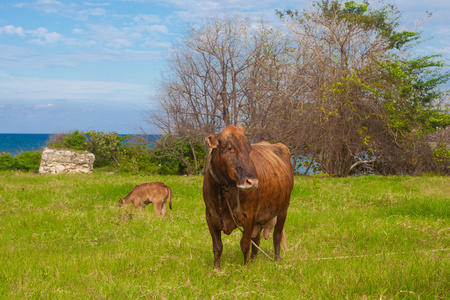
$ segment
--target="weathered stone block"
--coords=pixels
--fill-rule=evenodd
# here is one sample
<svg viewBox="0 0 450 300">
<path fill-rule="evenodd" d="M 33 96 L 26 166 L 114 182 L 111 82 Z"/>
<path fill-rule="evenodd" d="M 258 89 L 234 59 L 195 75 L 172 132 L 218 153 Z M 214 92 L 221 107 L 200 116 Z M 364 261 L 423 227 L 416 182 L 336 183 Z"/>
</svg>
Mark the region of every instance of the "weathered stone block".
<svg viewBox="0 0 450 300">
<path fill-rule="evenodd" d="M 77 152 L 70 150 L 58 150 L 47 148 L 45 148 L 42 154 L 41 162 L 39 170 L 39 174 L 49 174 L 72 173 L 92 173 L 93 169 L 93 165 L 95 158 L 94 154 L 90 153 L 86 151 L 82 152 Z"/>
</svg>

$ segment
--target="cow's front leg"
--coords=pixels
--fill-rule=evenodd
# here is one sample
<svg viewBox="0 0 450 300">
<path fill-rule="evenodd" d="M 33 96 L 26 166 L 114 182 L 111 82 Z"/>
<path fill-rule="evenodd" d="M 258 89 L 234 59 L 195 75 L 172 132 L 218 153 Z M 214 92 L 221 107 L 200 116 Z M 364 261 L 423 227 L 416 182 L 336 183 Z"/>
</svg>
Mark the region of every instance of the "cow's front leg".
<svg viewBox="0 0 450 300">
<path fill-rule="evenodd" d="M 240 242 L 242 253 L 243 251 L 244 259 L 244 265 L 248 265 L 250 257 L 250 252 L 251 240 L 254 227 L 254 223 L 253 221 L 249 221 L 244 224 L 244 228 L 243 235 Z"/>
<path fill-rule="evenodd" d="M 210 233 L 212 238 L 213 246 L 214 260 L 214 264 L 215 268 L 220 269 L 220 259 L 222 254 L 223 248 L 223 246 L 221 238 L 221 230 L 216 228 L 211 222 L 207 216 L 207 221 Z"/>
</svg>

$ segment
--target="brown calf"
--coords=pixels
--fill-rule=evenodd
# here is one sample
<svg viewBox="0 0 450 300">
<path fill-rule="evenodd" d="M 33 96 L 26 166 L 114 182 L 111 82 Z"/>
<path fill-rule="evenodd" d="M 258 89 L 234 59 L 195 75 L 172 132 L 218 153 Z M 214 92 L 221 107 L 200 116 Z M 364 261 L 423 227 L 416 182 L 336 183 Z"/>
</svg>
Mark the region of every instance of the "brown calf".
<svg viewBox="0 0 450 300">
<path fill-rule="evenodd" d="M 170 187 L 161 182 L 153 182 L 149 183 L 145 183 L 137 186 L 124 198 L 119 201 L 119 206 L 122 206 L 127 203 L 132 203 L 136 209 L 142 209 L 150 203 L 153 203 L 155 210 L 156 214 L 159 215 L 165 216 L 167 211 L 166 207 L 167 199 L 169 202 L 169 208 L 172 209 L 172 191 Z"/>
</svg>

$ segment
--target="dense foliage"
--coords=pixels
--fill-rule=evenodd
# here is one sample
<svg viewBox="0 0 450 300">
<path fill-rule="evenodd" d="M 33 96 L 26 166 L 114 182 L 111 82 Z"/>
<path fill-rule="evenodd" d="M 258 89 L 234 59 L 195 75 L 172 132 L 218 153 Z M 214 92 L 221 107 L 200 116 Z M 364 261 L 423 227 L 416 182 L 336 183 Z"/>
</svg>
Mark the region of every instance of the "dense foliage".
<svg viewBox="0 0 450 300">
<path fill-rule="evenodd" d="M 41 157 L 41 151 L 29 151 L 27 152 L 23 152 L 13 157 L 8 153 L 0 153 L 0 170 L 18 170 L 36 172 L 39 170 L 40 163 Z"/>
</svg>

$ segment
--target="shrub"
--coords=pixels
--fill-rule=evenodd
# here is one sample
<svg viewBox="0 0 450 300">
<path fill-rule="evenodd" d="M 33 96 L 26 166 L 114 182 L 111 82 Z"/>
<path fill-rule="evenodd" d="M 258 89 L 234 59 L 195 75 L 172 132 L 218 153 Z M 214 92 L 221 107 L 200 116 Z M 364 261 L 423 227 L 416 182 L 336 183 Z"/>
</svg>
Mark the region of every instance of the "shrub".
<svg viewBox="0 0 450 300">
<path fill-rule="evenodd" d="M 13 157 L 8 153 L 0 153 L 0 170 L 18 170 L 27 171 L 38 172 L 40 166 L 41 156 L 41 151 L 30 151 L 28 152 L 24 152 L 17 155 Z"/>
<path fill-rule="evenodd" d="M 41 156 L 42 153 L 39 151 L 27 151 L 29 152 L 24 152 L 15 156 L 14 159 L 14 163 L 15 169 L 27 171 L 38 172 L 40 166 Z"/>
<path fill-rule="evenodd" d="M 69 133 L 59 133 L 51 136 L 47 142 L 47 146 L 52 148 L 59 149 L 86 150 L 86 146 L 87 136 L 77 130 L 73 132 Z"/>
<path fill-rule="evenodd" d="M 96 159 L 96 166 L 103 166 L 109 164 L 112 166 L 120 167 L 118 160 L 118 156 L 123 146 L 122 144 L 126 137 L 121 137 L 115 132 L 88 131 L 83 133 L 87 139 L 85 145 L 85 149 L 89 151 L 95 155 Z"/>
<path fill-rule="evenodd" d="M 437 163 L 440 169 L 443 174 L 450 174 L 450 150 L 449 146 L 444 143 L 439 143 L 435 149 L 433 151 L 433 157 L 434 159 Z"/>
<path fill-rule="evenodd" d="M 1 154 L 0 152 L 0 170 L 10 170 L 13 168 L 14 162 L 14 158 L 9 154 L 11 153 L 6 153 L 2 152 Z"/>
<path fill-rule="evenodd" d="M 136 145 L 127 143 L 121 150 L 119 157 L 119 162 L 121 167 L 119 169 L 120 172 L 130 172 L 134 174 L 140 173 L 151 174 L 157 174 L 157 161 L 149 152 L 143 145 Z"/>
</svg>

